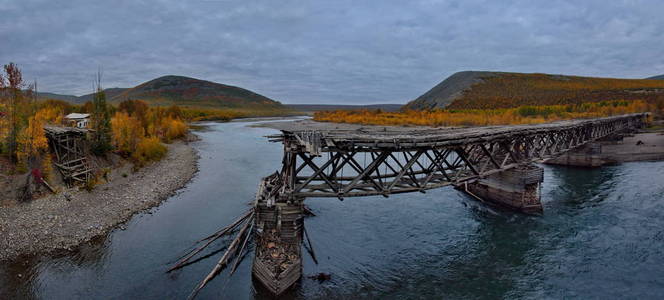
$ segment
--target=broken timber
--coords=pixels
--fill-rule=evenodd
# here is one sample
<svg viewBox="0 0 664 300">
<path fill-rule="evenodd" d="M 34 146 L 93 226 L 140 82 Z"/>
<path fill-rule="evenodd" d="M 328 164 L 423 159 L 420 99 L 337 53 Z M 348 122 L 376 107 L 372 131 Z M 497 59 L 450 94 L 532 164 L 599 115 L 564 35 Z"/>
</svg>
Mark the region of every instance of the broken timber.
<svg viewBox="0 0 664 300">
<path fill-rule="evenodd" d="M 573 120 L 534 125 L 500 126 L 447 129 L 418 129 L 382 130 L 363 127 L 353 130 L 338 130 L 323 126 L 319 129 L 285 125 L 281 128 L 282 134 L 269 136 L 270 141 L 284 143 L 282 170 L 262 179 L 255 202 L 256 251 L 251 273 L 269 290 L 276 295 L 283 293 L 301 277 L 302 267 L 301 250 L 304 207 L 303 201 L 307 197 L 335 197 L 341 199 L 348 197 L 381 195 L 386 197 L 392 194 L 411 192 L 424 192 L 429 189 L 471 182 L 480 182 L 475 191 L 484 191 L 489 194 L 497 190 L 491 182 L 482 183 L 481 180 L 495 174 L 515 168 L 525 171 L 511 177 L 533 176 L 513 183 L 523 185 L 500 201 L 509 206 L 521 207 L 524 212 L 541 212 L 538 194 L 541 172 L 528 166 L 534 162 L 544 162 L 566 152 L 611 134 L 642 127 L 645 123 L 648 113 L 641 113 L 586 120 Z M 503 181 L 499 175 L 494 181 Z"/>
<path fill-rule="evenodd" d="M 92 171 L 88 163 L 87 158 L 85 144 L 87 130 L 85 129 L 70 127 L 62 127 L 46 126 L 44 129 L 50 145 L 56 156 L 56 160 L 55 164 L 62 176 L 64 181 L 70 186 L 76 183 L 85 183 L 89 181 L 92 175 Z"/>
</svg>

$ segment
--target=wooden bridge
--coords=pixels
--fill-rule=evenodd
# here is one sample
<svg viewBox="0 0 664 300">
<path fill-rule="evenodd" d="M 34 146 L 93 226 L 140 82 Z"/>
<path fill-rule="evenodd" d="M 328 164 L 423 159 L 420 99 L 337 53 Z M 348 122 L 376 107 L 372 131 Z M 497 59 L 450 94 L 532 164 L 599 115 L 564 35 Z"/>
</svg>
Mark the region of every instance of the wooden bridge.
<svg viewBox="0 0 664 300">
<path fill-rule="evenodd" d="M 415 128 L 359 127 L 352 129 L 338 129 L 329 124 L 311 122 L 307 124 L 287 123 L 279 127 L 282 133 L 268 137 L 271 141 L 283 143 L 284 151 L 281 170 L 262 180 L 256 197 L 254 226 L 256 237 L 256 250 L 252 270 L 255 277 L 274 294 L 280 294 L 295 283 L 301 276 L 301 244 L 306 235 L 303 222 L 305 210 L 303 202 L 306 197 L 334 197 L 342 200 L 347 197 L 380 195 L 386 197 L 392 194 L 411 192 L 424 192 L 429 189 L 451 185 L 462 189 L 478 199 L 513 208 L 526 213 L 541 213 L 539 188 L 543 178 L 543 170 L 531 163 L 545 161 L 601 138 L 642 127 L 648 114 L 631 114 L 597 119 L 564 121 L 547 124 L 461 128 Z M 305 247 L 316 259 L 309 241 Z"/>
</svg>

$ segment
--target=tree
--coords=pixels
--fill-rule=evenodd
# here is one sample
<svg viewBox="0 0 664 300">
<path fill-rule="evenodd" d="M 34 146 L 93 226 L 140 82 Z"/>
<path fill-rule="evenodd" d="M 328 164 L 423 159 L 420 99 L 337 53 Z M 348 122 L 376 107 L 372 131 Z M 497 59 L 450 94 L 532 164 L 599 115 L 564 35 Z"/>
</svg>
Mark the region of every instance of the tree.
<svg viewBox="0 0 664 300">
<path fill-rule="evenodd" d="M 145 135 L 143 128 L 138 120 L 129 116 L 126 112 L 117 112 L 112 120 L 113 143 L 117 151 L 124 155 L 129 156 L 135 151 L 139 142 Z"/>
<path fill-rule="evenodd" d="M 111 149 L 111 134 L 110 115 L 108 107 L 106 103 L 106 97 L 101 85 L 101 71 L 99 71 L 97 75 L 96 86 L 96 91 L 93 97 L 92 106 L 92 111 L 91 120 L 93 132 L 92 137 L 91 149 L 95 154 L 100 155 L 104 154 Z"/>
<path fill-rule="evenodd" d="M 7 113 L 8 115 L 8 132 L 6 144 L 8 153 L 12 161 L 16 162 L 17 158 L 16 156 L 18 136 L 24 122 L 20 116 L 23 99 L 22 89 L 25 87 L 20 69 L 15 64 L 10 62 L 9 64 L 3 66 L 6 74 L 6 79 L 0 80 L 0 84 L 5 92 L 7 92 L 9 100 Z"/>
<path fill-rule="evenodd" d="M 48 158 L 48 142 L 43 127 L 47 118 L 46 111 L 42 110 L 32 116 L 28 120 L 28 126 L 22 129 L 17 138 L 17 156 L 20 168 L 30 170 L 39 167 L 38 159 L 42 157 Z"/>
</svg>

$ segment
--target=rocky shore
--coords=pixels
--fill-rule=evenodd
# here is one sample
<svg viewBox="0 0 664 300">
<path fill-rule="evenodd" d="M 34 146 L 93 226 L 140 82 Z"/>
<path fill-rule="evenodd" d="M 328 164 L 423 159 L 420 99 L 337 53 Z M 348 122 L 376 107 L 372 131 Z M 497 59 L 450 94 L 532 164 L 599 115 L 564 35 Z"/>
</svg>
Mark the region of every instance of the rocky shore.
<svg viewBox="0 0 664 300">
<path fill-rule="evenodd" d="M 197 171 L 198 154 L 187 142 L 179 141 L 168 145 L 168 154 L 160 161 L 134 172 L 130 171 L 130 166 L 112 171 L 108 183 L 98 185 L 90 192 L 83 190 L 68 190 L 13 207 L 0 207 L 0 261 L 14 259 L 21 255 L 41 253 L 48 253 L 65 250 L 73 250 L 79 245 L 99 236 L 104 235 L 139 212 L 158 205 L 164 200 L 186 185 Z"/>
</svg>

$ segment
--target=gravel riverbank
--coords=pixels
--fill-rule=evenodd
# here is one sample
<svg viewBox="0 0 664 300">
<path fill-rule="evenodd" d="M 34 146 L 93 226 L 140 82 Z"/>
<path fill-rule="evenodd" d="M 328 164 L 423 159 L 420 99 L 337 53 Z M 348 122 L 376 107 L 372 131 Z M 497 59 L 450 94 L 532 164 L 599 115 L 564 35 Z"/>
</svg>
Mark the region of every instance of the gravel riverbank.
<svg viewBox="0 0 664 300">
<path fill-rule="evenodd" d="M 187 142 L 179 141 L 168 145 L 168 152 L 165 158 L 134 173 L 124 170 L 116 170 L 109 183 L 97 185 L 92 192 L 81 190 L 77 191 L 69 190 L 20 205 L 0 209 L 0 261 L 14 259 L 20 255 L 52 252 L 64 250 L 73 250 L 77 246 L 94 238 L 106 234 L 118 225 L 127 221 L 136 213 L 158 205 L 164 200 L 188 183 L 197 171 L 198 154 Z"/>
</svg>

